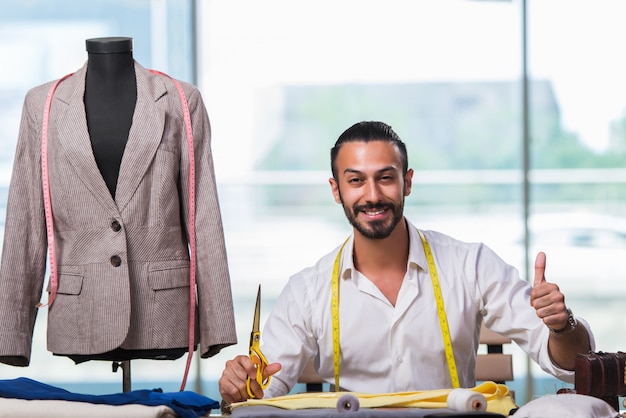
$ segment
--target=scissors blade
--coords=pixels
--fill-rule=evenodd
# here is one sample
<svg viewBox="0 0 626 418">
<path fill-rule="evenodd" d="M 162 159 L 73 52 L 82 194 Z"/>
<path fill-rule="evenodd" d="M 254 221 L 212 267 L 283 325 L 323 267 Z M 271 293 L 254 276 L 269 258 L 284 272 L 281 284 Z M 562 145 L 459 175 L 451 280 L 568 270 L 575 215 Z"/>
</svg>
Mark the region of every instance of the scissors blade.
<svg viewBox="0 0 626 418">
<path fill-rule="evenodd" d="M 255 379 L 262 389 L 264 389 L 269 385 L 270 377 L 263 377 L 265 368 L 268 364 L 266 359 L 260 349 L 260 314 L 261 292 L 261 285 L 259 285 L 257 296 L 252 330 L 250 340 L 250 357 L 256 368 L 256 379 Z M 246 384 L 248 394 L 251 398 L 255 398 L 255 397 L 250 388 L 250 384 L 252 379 L 248 376 Z"/>
<path fill-rule="evenodd" d="M 260 330 L 260 315 L 261 293 L 261 285 L 259 285 L 256 301 L 256 303 L 253 322 L 252 332 L 257 334 Z"/>
</svg>

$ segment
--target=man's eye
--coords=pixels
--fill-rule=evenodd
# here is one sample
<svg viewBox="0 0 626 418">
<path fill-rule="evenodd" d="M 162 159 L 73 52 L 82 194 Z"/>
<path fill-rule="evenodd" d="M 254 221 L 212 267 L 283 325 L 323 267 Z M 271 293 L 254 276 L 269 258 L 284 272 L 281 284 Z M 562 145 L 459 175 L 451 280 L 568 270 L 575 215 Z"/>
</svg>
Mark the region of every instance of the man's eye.
<svg viewBox="0 0 626 418">
<path fill-rule="evenodd" d="M 358 178 L 351 178 L 347 180 L 349 181 L 347 182 L 351 183 L 356 184 L 362 181 Z"/>
</svg>

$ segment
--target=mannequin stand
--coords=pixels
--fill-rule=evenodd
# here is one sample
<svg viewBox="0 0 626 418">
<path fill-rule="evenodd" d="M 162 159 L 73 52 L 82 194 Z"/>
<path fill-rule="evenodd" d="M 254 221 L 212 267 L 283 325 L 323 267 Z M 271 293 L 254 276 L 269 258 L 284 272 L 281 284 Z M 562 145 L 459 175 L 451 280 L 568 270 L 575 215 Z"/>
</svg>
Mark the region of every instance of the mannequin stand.
<svg viewBox="0 0 626 418">
<path fill-rule="evenodd" d="M 124 394 L 131 391 L 131 369 L 130 360 L 125 360 L 120 362 L 114 361 L 112 364 L 112 370 L 114 373 L 117 372 L 118 368 L 121 368 L 123 373 L 122 386 Z"/>
</svg>

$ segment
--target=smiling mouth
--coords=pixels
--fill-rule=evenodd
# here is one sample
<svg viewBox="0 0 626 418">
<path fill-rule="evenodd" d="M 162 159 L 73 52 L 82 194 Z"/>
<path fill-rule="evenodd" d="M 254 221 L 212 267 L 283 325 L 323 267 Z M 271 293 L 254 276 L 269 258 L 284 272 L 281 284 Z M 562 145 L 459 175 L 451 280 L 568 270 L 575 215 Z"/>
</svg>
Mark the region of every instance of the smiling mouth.
<svg viewBox="0 0 626 418">
<path fill-rule="evenodd" d="M 368 218 L 372 219 L 379 218 L 385 215 L 392 207 L 388 205 L 382 204 L 375 205 L 363 205 L 355 207 L 355 213 L 359 212 Z"/>
<path fill-rule="evenodd" d="M 363 214 L 364 213 L 369 216 L 375 216 L 380 215 L 384 213 L 386 209 L 379 209 L 375 211 L 367 210 L 363 210 Z"/>
</svg>

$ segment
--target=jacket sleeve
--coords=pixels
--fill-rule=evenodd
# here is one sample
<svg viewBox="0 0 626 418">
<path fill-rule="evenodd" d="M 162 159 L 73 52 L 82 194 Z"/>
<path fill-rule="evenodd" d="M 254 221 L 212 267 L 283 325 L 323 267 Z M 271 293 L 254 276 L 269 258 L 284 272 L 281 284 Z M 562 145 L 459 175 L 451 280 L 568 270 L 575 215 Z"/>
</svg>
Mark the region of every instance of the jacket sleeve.
<svg viewBox="0 0 626 418">
<path fill-rule="evenodd" d="M 195 164 L 195 221 L 197 270 L 196 268 L 198 308 L 200 333 L 200 351 L 202 358 L 210 357 L 216 354 L 223 348 L 237 343 L 236 336 L 231 287 L 221 214 L 215 178 L 211 147 L 211 134 L 208 116 L 199 91 L 195 87 L 185 84 L 187 95 L 193 133 Z M 188 200 L 189 168 L 187 146 L 185 145 L 181 154 L 181 185 L 185 224 L 188 228 Z"/>
<path fill-rule="evenodd" d="M 41 173 L 41 115 L 46 94 L 41 92 L 50 86 L 46 85 L 28 92 L 23 109 L 8 198 L 2 255 L 0 270 L 0 362 L 17 366 L 27 366 L 30 360 L 33 332 L 38 309 L 36 305 L 41 299 L 46 263 L 47 240 L 46 236 Z"/>
</svg>

